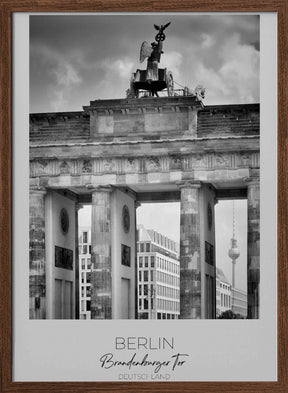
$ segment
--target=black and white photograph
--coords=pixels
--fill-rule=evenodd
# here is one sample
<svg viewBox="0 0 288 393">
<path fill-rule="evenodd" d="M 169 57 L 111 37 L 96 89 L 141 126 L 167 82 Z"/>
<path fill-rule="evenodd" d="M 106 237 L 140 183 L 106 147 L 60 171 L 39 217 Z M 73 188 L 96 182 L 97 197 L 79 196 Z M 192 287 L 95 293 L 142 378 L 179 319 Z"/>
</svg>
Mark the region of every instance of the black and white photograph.
<svg viewBox="0 0 288 393">
<path fill-rule="evenodd" d="M 30 126 L 29 147 L 29 319 L 115 320 L 119 319 L 164 320 L 195 319 L 261 319 L 260 284 L 261 271 L 260 244 L 260 16 L 256 14 L 206 14 L 163 14 L 29 15 L 30 59 L 29 121 Z"/>
</svg>

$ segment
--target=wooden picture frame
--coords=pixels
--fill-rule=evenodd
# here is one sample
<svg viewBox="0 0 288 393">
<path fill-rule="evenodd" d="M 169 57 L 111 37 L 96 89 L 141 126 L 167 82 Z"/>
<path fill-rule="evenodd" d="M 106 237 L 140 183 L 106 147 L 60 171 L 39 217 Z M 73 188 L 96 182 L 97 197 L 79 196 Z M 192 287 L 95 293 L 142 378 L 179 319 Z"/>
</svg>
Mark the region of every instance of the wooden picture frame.
<svg viewBox="0 0 288 393">
<path fill-rule="evenodd" d="M 287 359 L 288 337 L 288 316 L 287 312 L 288 286 L 288 267 L 287 263 L 288 247 L 287 235 L 288 221 L 288 209 L 287 205 L 288 195 L 287 173 L 288 169 L 287 151 L 288 97 L 287 93 L 288 77 L 288 0 L 264 0 L 260 2 L 253 0 L 209 0 L 205 1 L 197 0 L 192 1 L 186 0 L 178 1 L 168 0 L 164 2 L 146 0 L 138 3 L 130 0 L 97 2 L 92 0 L 66 1 L 42 0 L 31 2 L 27 0 L 2 0 L 0 5 L 1 13 L 1 88 L 0 92 L 1 134 L 0 175 L 1 183 L 0 202 L 1 212 L 0 217 L 1 239 L 0 244 L 1 256 L 0 271 L 1 283 L 0 288 L 1 310 L 1 375 L 0 388 L 2 392 L 47 392 L 51 391 L 64 392 L 120 392 L 151 392 L 240 392 L 288 392 L 288 363 Z M 12 351 L 13 341 L 12 318 L 13 313 L 12 304 L 12 217 L 13 213 L 12 204 L 12 101 L 11 97 L 12 87 L 12 13 L 17 12 L 93 12 L 224 12 L 277 12 L 278 16 L 278 276 L 278 382 L 141 382 L 12 382 Z"/>
</svg>

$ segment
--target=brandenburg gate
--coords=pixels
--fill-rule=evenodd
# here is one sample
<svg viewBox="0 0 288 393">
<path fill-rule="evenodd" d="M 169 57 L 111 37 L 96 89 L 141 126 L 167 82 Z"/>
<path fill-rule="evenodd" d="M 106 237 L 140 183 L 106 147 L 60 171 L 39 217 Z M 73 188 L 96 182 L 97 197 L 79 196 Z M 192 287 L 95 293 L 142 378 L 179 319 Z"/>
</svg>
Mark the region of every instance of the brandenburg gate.
<svg viewBox="0 0 288 393">
<path fill-rule="evenodd" d="M 77 318 L 78 308 L 78 298 L 77 211 L 82 203 L 92 204 L 91 291 L 91 317 L 97 319 L 121 318 L 121 301 L 127 304 L 129 318 L 136 318 L 137 282 L 136 249 L 136 210 L 138 202 L 181 201 L 180 243 L 180 318 L 215 318 L 215 230 L 214 207 L 219 199 L 248 198 L 248 247 L 247 270 L 248 292 L 248 318 L 259 318 L 260 221 L 259 188 L 259 104 L 205 106 L 196 95 L 179 96 L 134 98 L 92 101 L 79 112 L 30 114 L 30 318 Z M 123 244 L 130 248 L 129 264 L 123 264 L 121 258 Z"/>
<path fill-rule="evenodd" d="M 259 318 L 260 246 L 259 146 L 259 104 L 204 106 L 202 102 L 204 91 L 200 87 L 192 93 L 187 87 L 180 95 L 175 92 L 172 73 L 158 67 L 163 49 L 164 31 L 170 24 L 155 26 L 157 33 L 151 46 L 144 40 L 140 53 L 140 63 L 147 59 L 147 70 L 137 70 L 132 76 L 126 99 L 95 100 L 78 112 L 30 114 L 30 319 L 79 318 L 79 287 L 77 211 L 84 203 L 92 205 L 91 230 L 91 319 L 137 318 L 136 209 L 140 202 L 180 201 L 180 319 L 215 318 L 216 289 L 215 238 L 215 222 L 214 207 L 219 199 L 248 198 L 248 251 L 247 262 L 248 318 Z M 167 96 L 157 96 L 163 90 L 167 91 Z"/>
</svg>

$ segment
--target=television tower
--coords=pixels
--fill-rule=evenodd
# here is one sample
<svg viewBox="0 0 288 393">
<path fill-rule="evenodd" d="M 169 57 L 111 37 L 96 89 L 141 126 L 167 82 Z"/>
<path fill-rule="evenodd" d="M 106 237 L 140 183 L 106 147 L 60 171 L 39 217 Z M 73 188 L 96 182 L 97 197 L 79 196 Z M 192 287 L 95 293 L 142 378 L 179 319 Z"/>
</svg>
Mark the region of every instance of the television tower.
<svg viewBox="0 0 288 393">
<path fill-rule="evenodd" d="M 232 261 L 232 289 L 236 288 L 235 287 L 235 267 L 236 261 L 240 254 L 237 243 L 237 239 L 235 237 L 235 209 L 234 200 L 233 202 L 233 236 L 231 240 L 231 247 L 228 252 L 228 254 Z M 233 300 L 233 295 L 232 298 Z"/>
</svg>

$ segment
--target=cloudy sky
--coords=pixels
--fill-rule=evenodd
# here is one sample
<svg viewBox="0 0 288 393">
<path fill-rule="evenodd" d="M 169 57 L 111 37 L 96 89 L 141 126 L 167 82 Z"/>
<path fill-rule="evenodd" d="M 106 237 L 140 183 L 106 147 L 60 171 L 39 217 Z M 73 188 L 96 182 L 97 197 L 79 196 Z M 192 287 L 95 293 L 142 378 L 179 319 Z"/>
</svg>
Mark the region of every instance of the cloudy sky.
<svg viewBox="0 0 288 393">
<path fill-rule="evenodd" d="M 145 69 L 146 65 L 139 63 L 140 47 L 143 41 L 153 42 L 156 32 L 152 24 L 164 24 L 171 20 L 171 25 L 167 27 L 160 67 L 172 71 L 174 81 L 183 86 L 194 88 L 201 83 L 206 89 L 205 105 L 259 102 L 259 70 L 260 64 L 259 15 L 196 15 L 190 14 L 180 15 L 154 14 L 138 15 L 119 15 L 48 16 L 30 16 L 30 112 L 71 111 L 81 111 L 83 106 L 96 99 L 124 98 L 126 90 L 129 86 L 131 73 L 138 68 Z M 162 206 L 158 205 L 143 205 L 138 210 L 138 222 L 155 229 L 179 242 L 179 204 Z M 231 263 L 227 257 L 232 231 L 232 201 L 222 202 L 216 204 L 217 252 L 217 266 L 222 267 L 228 279 L 231 279 Z M 246 290 L 247 236 L 247 214 L 246 201 L 237 201 L 235 206 L 236 222 L 236 232 L 241 253 L 236 266 L 236 286 Z M 80 213 L 80 222 L 86 225 L 89 220 L 89 210 L 83 209 Z"/>
<path fill-rule="evenodd" d="M 255 15 L 207 15 L 199 16 L 191 14 L 175 15 L 125 15 L 64 16 L 30 16 L 30 112 L 67 111 L 79 111 L 93 99 L 124 98 L 126 90 L 129 86 L 131 73 L 138 68 L 146 69 L 145 63 L 139 64 L 139 52 L 142 41 L 153 42 L 156 31 L 152 24 L 164 24 L 171 20 L 171 24 L 167 29 L 164 44 L 164 54 L 161 59 L 160 67 L 166 67 L 173 72 L 174 81 L 194 89 L 199 83 L 206 87 L 206 95 L 205 104 L 222 104 L 259 102 L 259 17 Z"/>
</svg>

